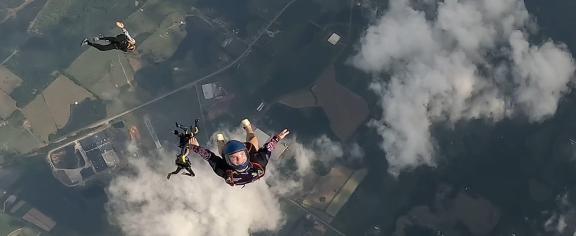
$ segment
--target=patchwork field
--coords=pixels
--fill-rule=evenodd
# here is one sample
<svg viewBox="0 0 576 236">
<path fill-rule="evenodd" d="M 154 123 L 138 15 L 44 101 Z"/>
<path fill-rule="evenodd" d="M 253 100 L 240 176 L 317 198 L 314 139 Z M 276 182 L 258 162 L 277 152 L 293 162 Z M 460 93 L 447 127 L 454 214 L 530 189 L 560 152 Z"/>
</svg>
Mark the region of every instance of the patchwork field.
<svg viewBox="0 0 576 236">
<path fill-rule="evenodd" d="M 5 93 L 9 94 L 16 88 L 22 84 L 22 79 L 16 75 L 7 68 L 4 66 L 0 65 L 0 90 L 4 91 Z"/>
<path fill-rule="evenodd" d="M 16 101 L 14 100 L 7 94 L 5 92 L 0 90 L 0 119 L 4 120 L 8 118 L 17 108 L 16 105 Z"/>
<path fill-rule="evenodd" d="M 309 89 L 304 91 L 300 91 L 295 93 L 289 94 L 282 98 L 279 102 L 285 105 L 289 106 L 293 108 L 303 108 L 316 106 L 317 102 L 316 103 L 316 99 Z"/>
<path fill-rule="evenodd" d="M 323 109 L 330 121 L 330 125 L 334 133 L 342 140 L 347 140 L 368 117 L 369 113 L 369 109 L 367 103 L 360 97 L 338 83 L 335 79 L 335 72 L 332 66 L 326 70 L 320 79 L 312 89 L 313 93 L 317 96 L 318 103 Z"/>
<path fill-rule="evenodd" d="M 335 79 L 335 73 L 334 69 L 331 65 L 315 83 L 310 90 L 303 90 L 284 96 L 279 102 L 293 108 L 321 107 L 326 114 L 330 122 L 330 127 L 337 137 L 343 140 L 348 139 L 367 118 L 369 114 L 369 108 L 367 103 L 359 96 L 340 84 Z"/>
<path fill-rule="evenodd" d="M 81 102 L 87 98 L 93 98 L 93 96 L 85 89 L 77 85 L 72 81 L 63 75 L 59 75 L 43 92 L 43 96 L 58 129 L 65 126 L 69 119 L 70 115 L 71 106 Z"/>
<path fill-rule="evenodd" d="M 102 99 L 107 100 L 115 100 L 120 92 L 119 89 L 126 85 L 133 86 L 135 72 L 144 66 L 141 59 L 143 57 L 151 58 L 153 62 L 161 62 L 171 57 L 187 34 L 181 25 L 186 13 L 185 8 L 176 3 L 165 2 L 156 0 L 146 2 L 141 11 L 136 11 L 124 20 L 126 27 L 137 41 L 137 53 L 124 53 L 118 50 L 102 52 L 90 47 L 75 59 L 66 70 L 66 74 L 79 84 Z M 111 25 L 111 29 L 106 35 L 114 36 L 122 32 Z"/>
<path fill-rule="evenodd" d="M 39 95 L 30 103 L 23 109 L 23 113 L 26 118 L 25 126 L 29 127 L 32 132 L 44 143 L 48 143 L 48 139 L 49 135 L 54 133 L 57 131 L 57 127 L 55 121 L 50 113 L 50 110 L 43 96 Z"/>
<path fill-rule="evenodd" d="M 41 144 L 39 139 L 35 137 L 29 132 L 21 126 L 17 124 L 8 121 L 4 125 L 0 127 L 0 150 L 10 152 L 22 153 L 26 153 L 40 146 Z"/>
</svg>

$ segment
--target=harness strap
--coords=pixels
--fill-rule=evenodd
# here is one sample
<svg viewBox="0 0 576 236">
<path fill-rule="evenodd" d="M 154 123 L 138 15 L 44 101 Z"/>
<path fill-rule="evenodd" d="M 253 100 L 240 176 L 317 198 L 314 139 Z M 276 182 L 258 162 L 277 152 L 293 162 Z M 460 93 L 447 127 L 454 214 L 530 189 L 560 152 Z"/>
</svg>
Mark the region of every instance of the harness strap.
<svg viewBox="0 0 576 236">
<path fill-rule="evenodd" d="M 239 172 L 238 172 L 234 170 L 227 170 L 226 173 L 227 176 L 226 181 L 230 186 L 232 186 L 236 185 L 234 181 L 234 175 L 239 175 Z M 251 162 L 251 163 L 255 169 L 257 169 L 258 172 L 261 171 L 261 175 L 259 172 L 258 175 L 254 178 L 249 182 L 249 183 L 259 179 L 263 176 L 265 175 L 265 169 L 259 164 L 255 162 Z M 242 185 L 244 186 L 248 183 L 246 183 Z"/>
</svg>

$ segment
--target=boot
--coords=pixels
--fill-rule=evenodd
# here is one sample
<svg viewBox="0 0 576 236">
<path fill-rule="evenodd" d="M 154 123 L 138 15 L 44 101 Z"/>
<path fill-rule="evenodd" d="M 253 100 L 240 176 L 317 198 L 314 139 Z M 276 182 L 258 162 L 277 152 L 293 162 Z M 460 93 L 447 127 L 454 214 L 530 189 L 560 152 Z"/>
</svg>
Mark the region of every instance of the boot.
<svg viewBox="0 0 576 236">
<path fill-rule="evenodd" d="M 243 119 L 241 122 L 243 129 L 245 129 L 247 133 L 254 133 L 252 126 L 249 120 L 247 119 Z"/>
<path fill-rule="evenodd" d="M 87 45 L 89 41 L 88 42 L 88 38 L 84 38 L 82 42 L 81 41 L 81 46 Z"/>
<path fill-rule="evenodd" d="M 223 134 L 220 133 L 216 135 L 216 140 L 218 148 L 218 151 L 221 156 L 223 155 L 223 150 L 226 143 L 226 142 L 225 138 Z"/>
</svg>

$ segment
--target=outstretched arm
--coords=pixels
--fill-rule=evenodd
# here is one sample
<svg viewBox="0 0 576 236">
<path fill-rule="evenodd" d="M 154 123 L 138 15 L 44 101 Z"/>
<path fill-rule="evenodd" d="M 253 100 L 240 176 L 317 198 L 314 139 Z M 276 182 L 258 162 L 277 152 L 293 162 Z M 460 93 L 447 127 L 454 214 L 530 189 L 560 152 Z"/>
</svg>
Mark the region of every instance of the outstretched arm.
<svg viewBox="0 0 576 236">
<path fill-rule="evenodd" d="M 286 137 L 289 133 L 290 132 L 286 129 L 275 135 L 265 144 L 264 145 L 265 150 L 270 153 L 274 150 L 278 142 Z"/>
<path fill-rule="evenodd" d="M 199 155 L 209 163 L 215 173 L 219 176 L 225 179 L 229 178 L 228 177 L 227 173 L 225 168 L 222 167 L 226 165 L 226 162 L 221 158 L 215 154 L 211 151 L 198 145 L 198 143 L 195 137 L 193 137 L 190 141 L 190 146 L 191 150 Z"/>
<path fill-rule="evenodd" d="M 124 23 L 120 21 L 117 21 L 116 23 L 117 27 L 119 27 L 127 37 L 129 41 L 131 44 L 135 44 L 136 43 L 135 39 L 131 37 L 129 33 L 126 29 Z"/>
<path fill-rule="evenodd" d="M 278 142 L 285 138 L 289 133 L 288 129 L 284 129 L 283 131 L 275 135 L 258 150 L 259 155 L 253 156 L 256 158 L 255 161 L 264 167 L 267 165 L 270 158 L 272 154 L 272 151 L 275 149 Z"/>
<path fill-rule="evenodd" d="M 202 157 L 203 159 L 208 160 L 213 157 L 217 157 L 218 156 L 211 151 L 199 145 L 197 139 L 194 137 L 193 136 L 190 140 L 189 145 L 190 143 L 190 148 L 192 151 L 192 152 L 196 153 Z"/>
<path fill-rule="evenodd" d="M 131 44 L 135 44 L 136 42 L 134 38 L 132 38 L 128 31 L 124 28 L 122 28 L 123 33 L 127 36 L 128 39 Z"/>
</svg>

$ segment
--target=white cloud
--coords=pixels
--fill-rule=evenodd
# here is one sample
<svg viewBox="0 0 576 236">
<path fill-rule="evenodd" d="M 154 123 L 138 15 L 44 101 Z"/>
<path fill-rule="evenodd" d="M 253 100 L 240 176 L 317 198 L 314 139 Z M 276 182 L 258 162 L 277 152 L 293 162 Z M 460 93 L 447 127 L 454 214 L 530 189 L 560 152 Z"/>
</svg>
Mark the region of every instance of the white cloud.
<svg viewBox="0 0 576 236">
<path fill-rule="evenodd" d="M 109 187 L 109 213 L 119 225 L 126 235 L 164 235 L 168 236 L 189 235 L 248 235 L 252 231 L 275 230 L 282 224 L 282 215 L 277 198 L 262 181 L 248 185 L 243 189 L 229 187 L 218 177 L 213 173 L 209 166 L 195 163 L 194 167 L 197 177 L 175 176 L 168 182 L 165 175 L 173 169 L 171 157 L 167 157 L 162 160 L 149 163 L 143 159 L 134 159 L 130 165 L 137 171 L 135 175 L 118 176 Z"/>
<path fill-rule="evenodd" d="M 564 233 L 576 234 L 576 230 L 574 226 L 574 222 L 576 213 L 574 206 L 568 199 L 568 195 L 569 194 L 565 193 L 558 196 L 556 200 L 557 205 L 557 209 L 553 210 L 551 215 L 546 221 L 543 226 L 546 232 L 550 234 L 557 235 L 567 235 Z"/>
<path fill-rule="evenodd" d="M 515 31 L 510 35 L 510 43 L 512 46 L 513 61 L 515 65 L 516 76 L 515 81 L 519 87 L 515 92 L 516 99 L 525 111 L 531 120 L 537 120 L 551 115 L 555 113 L 557 106 L 559 97 L 567 93 L 570 89 L 566 86 L 574 71 L 574 62 L 569 54 L 564 48 L 556 45 L 551 42 L 547 42 L 540 47 L 530 46 L 521 32 Z"/>
<path fill-rule="evenodd" d="M 548 41 L 538 46 L 528 43 L 527 34 L 534 28 L 523 2 L 519 0 L 447 0 L 441 3 L 424 3 L 424 7 L 414 7 L 409 0 L 391 0 L 387 12 L 370 26 L 361 40 L 359 50 L 351 61 L 355 66 L 373 75 L 374 79 L 370 87 L 373 91 L 381 96 L 382 116 L 379 120 L 372 120 L 369 125 L 376 128 L 383 139 L 381 146 L 386 153 L 390 165 L 389 172 L 396 175 L 402 170 L 422 165 L 434 165 L 434 141 L 430 133 L 431 125 L 438 122 L 452 123 L 465 119 L 481 118 L 496 121 L 515 114 L 526 116 L 532 121 L 539 121 L 554 114 L 560 97 L 570 91 L 569 85 L 575 69 L 574 61 L 563 45 Z"/>
<path fill-rule="evenodd" d="M 338 142 L 332 140 L 325 135 L 323 135 L 313 141 L 312 149 L 318 152 L 318 159 L 325 164 L 329 164 L 337 158 L 341 158 L 343 155 L 343 150 L 341 146 Z"/>
<path fill-rule="evenodd" d="M 355 160 L 362 160 L 365 155 L 364 151 L 363 150 L 358 143 L 352 143 L 352 144 L 350 148 L 350 159 Z"/>
<path fill-rule="evenodd" d="M 175 175 L 167 182 L 166 175 L 175 168 L 173 164 L 175 153 L 166 153 L 150 159 L 146 158 L 130 159 L 129 166 L 132 172 L 115 177 L 108 188 L 109 203 L 107 208 L 110 220 L 117 224 L 126 235 L 150 236 L 231 235 L 248 235 L 252 232 L 269 231 L 276 231 L 283 225 L 285 217 L 280 207 L 280 198 L 288 196 L 302 188 L 302 179 L 311 172 L 310 162 L 333 155 L 341 156 L 342 150 L 336 143 L 325 137 L 315 140 L 313 145 L 307 146 L 297 142 L 295 137 L 291 137 L 290 153 L 279 160 L 271 160 L 264 179 L 247 185 L 243 188 L 228 186 L 221 178 L 216 176 L 206 162 L 194 154 L 191 161 L 197 177 Z M 282 175 L 280 169 L 292 158 L 296 159 L 296 173 L 289 175 Z M 244 139 L 241 129 L 225 130 L 225 134 L 230 138 Z"/>
<path fill-rule="evenodd" d="M 295 141 L 296 137 L 292 137 L 292 140 L 288 149 L 282 158 L 283 162 L 278 162 L 270 167 L 268 179 L 265 180 L 271 184 L 274 192 L 285 195 L 302 190 L 302 180 L 311 173 L 313 173 L 312 165 L 314 161 L 319 161 L 326 166 L 331 166 L 336 159 L 342 158 L 343 152 L 341 145 L 337 142 L 331 140 L 326 135 L 322 135 L 318 139 L 314 140 L 310 146 L 307 146 Z M 294 160 L 296 166 L 296 170 L 287 175 L 282 175 L 278 169 L 287 167 L 287 160 Z"/>
</svg>

